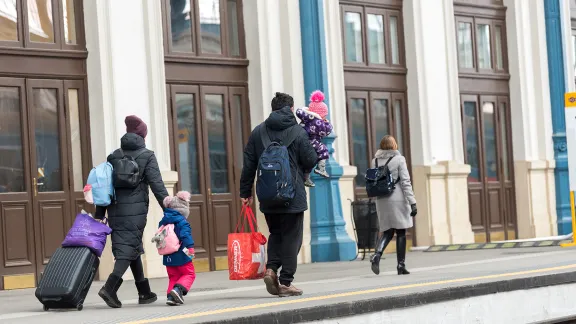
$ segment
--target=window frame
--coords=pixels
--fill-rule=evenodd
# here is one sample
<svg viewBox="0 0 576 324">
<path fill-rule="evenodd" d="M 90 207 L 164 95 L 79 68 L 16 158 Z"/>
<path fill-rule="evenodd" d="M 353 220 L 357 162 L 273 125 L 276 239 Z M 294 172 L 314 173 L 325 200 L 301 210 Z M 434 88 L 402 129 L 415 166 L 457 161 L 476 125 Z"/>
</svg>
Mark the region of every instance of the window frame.
<svg viewBox="0 0 576 324">
<path fill-rule="evenodd" d="M 17 20 L 16 24 L 18 39 L 17 41 L 0 40 L 0 51 L 7 49 L 49 50 L 53 50 L 86 51 L 83 2 L 78 0 L 74 0 L 74 5 L 76 36 L 76 44 L 67 44 L 65 40 L 64 30 L 64 15 L 62 2 L 67 0 L 51 0 L 53 21 L 54 43 L 34 42 L 30 40 L 29 28 L 28 5 L 26 0 L 16 0 Z"/>
<path fill-rule="evenodd" d="M 374 113 L 373 100 L 384 99 L 388 100 L 387 111 L 388 134 L 393 134 L 397 139 L 399 131 L 396 126 L 398 117 L 402 126 L 401 133 L 403 146 L 398 148 L 402 154 L 406 159 L 408 168 L 411 173 L 411 161 L 408 116 L 406 94 L 402 92 L 374 90 L 348 90 L 346 94 L 347 119 L 350 121 L 350 103 L 352 99 L 361 99 L 365 101 L 365 118 L 367 149 L 367 163 L 369 167 L 378 148 L 378 144 L 380 139 L 376 138 L 376 126 L 374 118 L 372 117 Z M 349 121 L 348 125 L 349 157 L 351 165 L 356 165 L 355 160 L 353 130 L 353 126 Z M 394 107 L 395 101 L 400 101 L 401 107 L 400 112 L 401 116 L 397 116 Z M 362 187 L 358 187 L 354 181 L 354 188 L 362 191 Z"/>
<path fill-rule="evenodd" d="M 340 6 L 343 62 L 345 67 L 356 67 L 386 69 L 392 69 L 405 68 L 405 58 L 404 35 L 402 8 L 393 8 L 381 6 L 377 4 L 341 4 Z M 361 18 L 362 31 L 361 35 L 363 55 L 363 62 L 348 62 L 347 57 L 345 16 L 347 12 L 359 13 Z M 385 64 L 370 62 L 368 28 L 368 21 L 367 16 L 370 14 L 383 16 L 384 32 L 384 44 Z M 392 49 L 390 23 L 390 17 L 397 17 L 398 48 L 399 62 L 394 64 L 392 58 Z"/>
<path fill-rule="evenodd" d="M 468 72 L 475 73 L 477 70 L 477 63 L 476 40 L 476 29 L 473 17 L 460 17 L 456 16 L 455 24 L 456 40 L 457 57 L 458 63 L 458 67 L 460 72 Z M 459 23 L 470 24 L 471 28 L 471 37 L 472 43 L 471 41 L 472 51 L 472 68 L 466 67 L 462 67 L 460 64 L 459 39 L 458 41 L 458 27 Z"/>
<path fill-rule="evenodd" d="M 222 46 L 222 52 L 219 54 L 202 52 L 202 36 L 200 32 L 200 24 L 199 3 L 195 0 L 186 0 L 190 2 L 190 14 L 193 20 L 191 27 L 191 32 L 192 52 L 177 52 L 173 50 L 172 40 L 170 0 L 162 0 L 161 8 L 162 13 L 164 44 L 164 53 L 166 58 L 173 58 L 196 59 L 200 58 L 232 60 L 246 60 L 246 54 L 245 36 L 243 10 L 243 0 L 235 0 L 237 4 L 236 8 L 238 21 L 239 56 L 232 56 L 229 44 L 230 35 L 228 35 L 228 11 L 227 0 L 219 0 L 220 24 L 220 38 Z"/>
<path fill-rule="evenodd" d="M 458 67 L 459 73 L 486 74 L 508 74 L 509 72 L 506 24 L 504 20 L 496 17 L 490 18 L 455 14 L 455 38 L 457 53 Z M 458 23 L 472 23 L 472 42 L 473 64 L 473 68 L 460 67 L 460 56 L 458 38 Z M 490 58 L 491 68 L 480 68 L 479 64 L 478 45 L 478 36 L 477 29 L 480 24 L 484 25 L 488 25 L 490 29 Z M 496 56 L 496 26 L 501 30 L 502 69 L 498 69 Z"/>
</svg>

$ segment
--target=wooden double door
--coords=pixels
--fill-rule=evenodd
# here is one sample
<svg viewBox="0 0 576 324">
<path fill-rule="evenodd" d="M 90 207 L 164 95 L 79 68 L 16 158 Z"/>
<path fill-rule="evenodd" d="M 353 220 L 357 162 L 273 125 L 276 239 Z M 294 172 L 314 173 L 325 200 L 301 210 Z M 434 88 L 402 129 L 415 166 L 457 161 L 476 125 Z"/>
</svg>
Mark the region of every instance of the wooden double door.
<svg viewBox="0 0 576 324">
<path fill-rule="evenodd" d="M 471 166 L 471 172 L 468 178 L 470 221 L 475 234 L 476 243 L 514 239 L 516 239 L 516 215 L 512 151 L 510 111 L 508 97 L 504 96 L 474 95 L 461 95 L 463 133 L 466 163 Z"/>
<path fill-rule="evenodd" d="M 365 187 L 365 175 L 380 145 L 381 139 L 386 135 L 392 135 L 396 139 L 400 152 L 406 157 L 409 170 L 411 165 L 410 158 L 410 147 L 408 129 L 408 112 L 404 93 L 376 91 L 347 91 L 347 105 L 350 160 L 359 169 L 355 181 L 355 193 L 356 199 L 363 199 L 367 198 Z"/>
<path fill-rule="evenodd" d="M 17 78 L 0 78 L 0 277 L 0 289 L 20 288 L 36 284 L 43 269 L 71 226 L 74 215 L 84 207 L 82 190 L 84 176 L 88 163 L 89 129 L 84 126 L 88 124 L 85 100 L 85 86 L 83 81 L 21 79 Z"/>
<path fill-rule="evenodd" d="M 179 175 L 178 189 L 188 191 L 192 194 L 189 221 L 191 225 L 195 242 L 196 259 L 195 264 L 197 271 L 207 271 L 227 269 L 227 235 L 234 230 L 240 213 L 239 182 L 243 159 L 243 150 L 250 133 L 248 101 L 246 88 L 237 87 L 191 85 L 167 85 L 172 141 L 172 154 L 175 168 Z"/>
</svg>

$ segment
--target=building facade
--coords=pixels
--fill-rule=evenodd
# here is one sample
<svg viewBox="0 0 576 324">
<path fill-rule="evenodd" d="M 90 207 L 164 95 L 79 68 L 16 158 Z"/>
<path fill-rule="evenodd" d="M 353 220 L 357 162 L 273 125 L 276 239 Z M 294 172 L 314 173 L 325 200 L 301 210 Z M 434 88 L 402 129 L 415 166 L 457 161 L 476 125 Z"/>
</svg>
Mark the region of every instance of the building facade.
<svg viewBox="0 0 576 324">
<path fill-rule="evenodd" d="M 564 232 L 565 191 L 561 182 L 566 145 L 557 144 L 562 140 L 557 94 L 574 88 L 574 69 L 574 46 L 571 4 L 563 0 L 274 0 L 97 0 L 0 0 L 0 290 L 34 286 L 80 209 L 91 210 L 83 203 L 82 187 L 90 169 L 117 148 L 124 131 L 124 117 L 135 113 L 149 124 L 147 144 L 156 154 L 168 191 L 189 190 L 192 194 L 190 221 L 196 243 L 196 269 L 201 272 L 227 269 L 227 234 L 234 230 L 240 209 L 238 190 L 243 148 L 252 129 L 270 114 L 270 101 L 276 91 L 292 93 L 298 107 L 305 106 L 312 90 L 321 89 L 326 93 L 335 135 L 325 140 L 334 151 L 328 166 L 333 178 L 319 181 L 317 187 L 310 190 L 310 210 L 306 213 L 304 244 L 299 255 L 302 263 L 353 259 L 356 254 L 350 202 L 366 198 L 363 176 L 384 134 L 395 135 L 408 162 L 419 209 L 410 238 L 413 245 L 456 244 L 551 236 Z M 147 277 L 165 277 L 165 270 L 150 240 L 163 213 L 152 201 L 144 241 L 147 252 L 143 257 Z M 112 271 L 113 260 L 109 244 L 101 260 L 100 277 Z M 260 228 L 266 235 L 264 217 L 258 214 Z M 549 60 L 557 48 L 562 56 Z"/>
</svg>

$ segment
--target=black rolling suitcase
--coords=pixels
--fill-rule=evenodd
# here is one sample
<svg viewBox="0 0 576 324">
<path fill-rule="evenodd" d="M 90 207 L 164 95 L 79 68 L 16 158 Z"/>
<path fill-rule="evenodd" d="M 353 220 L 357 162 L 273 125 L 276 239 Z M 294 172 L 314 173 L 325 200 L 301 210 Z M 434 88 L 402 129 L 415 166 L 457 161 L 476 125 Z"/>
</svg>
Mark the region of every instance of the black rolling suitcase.
<svg viewBox="0 0 576 324">
<path fill-rule="evenodd" d="M 45 269 L 43 275 L 37 288 L 35 294 L 38 299 L 44 306 L 44 310 L 74 308 L 82 310 L 84 301 L 87 295 L 101 260 L 88 248 L 84 247 L 63 247 L 56 250 Z"/>
</svg>

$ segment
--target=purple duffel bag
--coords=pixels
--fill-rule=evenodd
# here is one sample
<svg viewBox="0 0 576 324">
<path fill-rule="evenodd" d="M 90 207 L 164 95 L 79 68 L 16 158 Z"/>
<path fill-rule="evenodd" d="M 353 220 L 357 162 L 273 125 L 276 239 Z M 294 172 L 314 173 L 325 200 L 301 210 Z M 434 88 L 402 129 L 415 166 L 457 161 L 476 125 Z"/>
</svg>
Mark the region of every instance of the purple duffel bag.
<svg viewBox="0 0 576 324">
<path fill-rule="evenodd" d="M 81 213 L 77 215 L 74 223 L 65 238 L 62 244 L 63 247 L 88 247 L 99 257 L 101 256 L 107 240 L 107 235 L 111 234 L 112 230 L 106 223 L 102 223 L 87 214 Z"/>
</svg>

